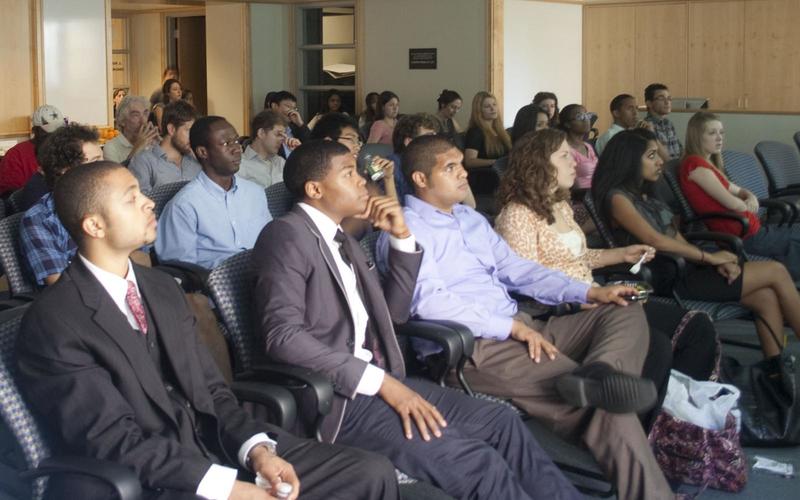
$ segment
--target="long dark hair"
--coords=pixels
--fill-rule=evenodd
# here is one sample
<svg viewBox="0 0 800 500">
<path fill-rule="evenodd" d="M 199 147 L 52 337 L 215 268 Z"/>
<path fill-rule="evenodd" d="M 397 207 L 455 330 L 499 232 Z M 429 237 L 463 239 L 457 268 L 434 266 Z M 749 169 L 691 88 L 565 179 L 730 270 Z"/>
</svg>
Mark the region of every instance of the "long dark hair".
<svg viewBox="0 0 800 500">
<path fill-rule="evenodd" d="M 386 90 L 381 92 L 379 96 L 378 105 L 376 110 L 375 121 L 380 120 L 384 118 L 384 107 L 387 103 L 393 99 L 397 99 L 399 102 L 399 97 L 393 91 Z"/>
<path fill-rule="evenodd" d="M 543 113 L 547 115 L 546 111 L 542 110 L 539 106 L 532 104 L 528 104 L 519 109 L 514 120 L 511 133 L 511 137 L 512 145 L 528 133 L 534 131 L 536 126 L 537 117 L 539 113 Z"/>
<path fill-rule="evenodd" d="M 376 118 L 377 108 L 379 104 L 380 96 L 377 92 L 369 92 L 365 97 L 365 107 L 364 114 L 365 118 L 368 123 L 373 122 Z M 376 109 L 373 110 L 370 105 L 370 100 L 374 97 L 376 100 Z"/>
<path fill-rule="evenodd" d="M 537 107 L 541 107 L 542 102 L 546 100 L 551 99 L 555 101 L 555 109 L 553 117 L 550 120 L 550 126 L 555 127 L 558 125 L 559 109 L 557 96 L 551 92 L 544 91 L 536 93 L 534 97 L 532 103 Z"/>
<path fill-rule="evenodd" d="M 642 175 L 642 158 L 647 149 L 649 141 L 657 141 L 655 134 L 645 129 L 638 128 L 633 130 L 628 130 L 617 133 L 608 143 L 603 151 L 593 175 L 591 187 L 592 196 L 602 221 L 608 228 L 612 227 L 612 219 L 610 211 L 610 192 L 615 189 L 624 191 L 636 197 L 641 197 L 649 191 L 650 183 L 646 183 Z"/>
</svg>

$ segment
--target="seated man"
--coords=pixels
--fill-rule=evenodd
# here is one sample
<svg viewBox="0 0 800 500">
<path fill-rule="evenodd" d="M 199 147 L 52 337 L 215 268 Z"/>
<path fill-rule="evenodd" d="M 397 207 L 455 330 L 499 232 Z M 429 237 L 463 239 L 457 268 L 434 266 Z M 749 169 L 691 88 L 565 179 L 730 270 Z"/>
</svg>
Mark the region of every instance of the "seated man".
<svg viewBox="0 0 800 500">
<path fill-rule="evenodd" d="M 652 125 L 651 129 L 657 136 L 659 143 L 659 155 L 664 162 L 681 157 L 683 153 L 683 147 L 678 136 L 674 125 L 668 117 L 672 109 L 672 98 L 666 85 L 659 83 L 654 83 L 647 86 L 645 90 L 645 102 L 648 111 L 645 121 Z"/>
<path fill-rule="evenodd" d="M 156 254 L 161 262 L 176 261 L 192 263 L 210 270 L 227 258 L 243 250 L 252 248 L 262 228 L 271 220 L 264 189 L 255 183 L 235 176 L 243 155 L 236 129 L 221 116 L 208 116 L 198 119 L 193 125 L 189 136 L 192 149 L 202 165 L 202 171 L 167 203 L 159 221 L 158 236 L 155 245 Z"/>
<path fill-rule="evenodd" d="M 20 246 L 24 265 L 39 286 L 51 285 L 60 277 L 60 273 L 67 267 L 75 254 L 76 246 L 55 212 L 52 190 L 57 180 L 67 171 L 84 163 L 94 162 L 102 159 L 102 152 L 99 142 L 99 136 L 96 129 L 77 124 L 68 124 L 51 133 L 41 147 L 38 155 L 46 184 L 49 192 L 40 198 L 31 208 L 26 211 L 20 223 Z"/>
<path fill-rule="evenodd" d="M 255 182 L 265 188 L 278 182 L 282 182 L 285 159 L 278 154 L 282 146 L 287 139 L 286 133 L 287 121 L 280 113 L 270 110 L 266 110 L 259 113 L 253 118 L 251 126 L 251 142 L 244 151 L 238 175 L 242 178 Z M 291 139 L 295 145 L 299 145 L 298 139 Z"/>
<path fill-rule="evenodd" d="M 641 306 L 591 306 L 575 314 L 551 318 L 547 321 L 534 320 L 509 294 L 515 292 L 548 304 L 567 302 L 628 305 L 622 297 L 635 291 L 627 286 L 591 287 L 515 255 L 479 213 L 461 204 L 467 192 L 467 173 L 462 164 L 463 154 L 446 138 L 431 136 L 412 140 L 402 158 L 407 179 L 414 185 L 416 196 L 407 196 L 404 212 L 407 223 L 424 252 L 411 303 L 411 316 L 424 319 L 453 320 L 470 328 L 476 338 L 473 356 L 463 372 L 473 389 L 513 401 L 515 405 L 544 422 L 566 438 L 581 437 L 609 477 L 615 481 L 620 499 L 662 499 L 674 497 L 655 459 L 636 413 L 654 405 L 656 394 L 652 382 L 639 377 L 648 348 L 649 332 Z M 389 238 L 382 234 L 377 254 L 382 268 L 390 266 Z M 424 346 L 419 354 L 431 354 L 430 346 Z"/>
<path fill-rule="evenodd" d="M 117 116 L 116 121 L 120 134 L 104 144 L 103 149 L 103 155 L 106 160 L 124 164 L 128 164 L 131 158 L 144 149 L 154 146 L 158 141 L 158 130 L 148 119 L 149 110 L 147 98 L 140 96 L 129 96 L 124 96 L 117 109 Z"/>
<path fill-rule="evenodd" d="M 595 149 L 598 156 L 601 155 L 608 141 L 615 135 L 621 131 L 631 129 L 635 127 L 647 128 L 653 132 L 653 125 L 650 121 L 638 119 L 638 108 L 636 100 L 632 95 L 626 94 L 621 94 L 614 97 L 610 103 L 610 110 L 614 121 L 610 128 L 598 138 L 595 144 Z"/>
<path fill-rule="evenodd" d="M 194 179 L 201 170 L 200 164 L 192 155 L 192 150 L 189 140 L 189 132 L 197 117 L 195 109 L 189 104 L 181 100 L 165 105 L 162 123 L 165 134 L 160 143 L 143 150 L 131 158 L 129 168 L 139 182 L 142 189 L 148 191 L 159 185 L 181 181 Z"/>
<path fill-rule="evenodd" d="M 284 178 L 287 187 L 300 201 L 290 213 L 272 222 L 261 232 L 252 255 L 256 276 L 254 296 L 256 324 L 265 340 L 267 353 L 273 360 L 320 371 L 331 380 L 335 394 L 332 411 L 326 416 L 321 426 L 322 440 L 366 449 L 389 457 L 398 469 L 418 479 L 430 482 L 456 498 L 549 499 L 579 498 L 579 494 L 543 452 L 515 413 L 503 406 L 482 401 L 425 381 L 405 378 L 404 361 L 391 323 L 406 321 L 414 281 L 423 254 L 405 224 L 400 205 L 393 197 L 368 195 L 366 180 L 357 173 L 353 155 L 344 145 L 331 141 L 310 141 L 297 148 L 287 162 Z M 385 295 L 377 274 L 356 241 L 343 233 L 340 224 L 344 217 L 363 217 L 391 235 Z"/>
<path fill-rule="evenodd" d="M 64 278 L 42 295 L 24 316 L 17 346 L 21 388 L 36 412 L 58 437 L 60 452 L 112 461 L 132 468 L 140 478 L 147 499 L 272 499 L 265 490 L 237 478 L 238 469 L 259 474 L 274 485 L 285 481 L 293 486 L 292 500 L 302 491 L 303 498 L 329 498 L 332 491 L 345 498 L 398 498 L 393 468 L 386 458 L 356 450 L 299 439 L 275 426 L 255 421 L 241 409 L 197 335 L 195 319 L 174 280 L 164 273 L 132 264 L 128 257 L 133 250 L 152 242 L 157 232 L 152 202 L 140 192 L 136 179 L 121 164 L 99 162 L 70 170 L 60 179 L 54 194 L 57 213 L 78 245 L 78 256 L 64 273 Z M 50 481 L 50 491 L 62 498 L 86 499 L 113 498 L 99 483 L 72 479 L 67 486 Z"/>
<path fill-rule="evenodd" d="M 283 115 L 288 122 L 289 126 L 286 131 L 287 137 L 290 139 L 294 138 L 304 143 L 309 137 L 310 131 L 308 127 L 304 122 L 300 113 L 297 107 L 297 98 L 291 93 L 282 89 L 282 91 L 272 92 L 267 95 L 267 99 L 265 103 L 265 108 L 275 111 Z M 287 140 L 283 145 L 279 154 L 283 157 L 288 159 L 293 149 Z"/>
</svg>

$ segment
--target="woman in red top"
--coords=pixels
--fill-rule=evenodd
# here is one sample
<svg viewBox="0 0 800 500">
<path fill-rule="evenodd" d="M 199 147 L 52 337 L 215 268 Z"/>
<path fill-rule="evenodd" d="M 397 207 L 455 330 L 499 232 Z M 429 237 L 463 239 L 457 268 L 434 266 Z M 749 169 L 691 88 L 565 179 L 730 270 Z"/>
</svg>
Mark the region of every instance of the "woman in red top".
<svg viewBox="0 0 800 500">
<path fill-rule="evenodd" d="M 745 250 L 750 253 L 770 257 L 783 263 L 791 274 L 796 284 L 800 282 L 800 231 L 796 226 L 780 227 L 776 225 L 761 224 L 758 215 L 759 203 L 751 192 L 732 183 L 725 176 L 721 152 L 723 146 L 724 132 L 722 124 L 716 115 L 706 112 L 698 112 L 690 119 L 687 129 L 685 155 L 682 161 L 679 174 L 682 189 L 692 207 L 698 214 L 733 211 L 747 218 L 749 222 L 749 229 L 743 240 Z M 706 221 L 708 229 L 740 236 L 741 224 L 737 221 L 719 218 Z"/>
</svg>

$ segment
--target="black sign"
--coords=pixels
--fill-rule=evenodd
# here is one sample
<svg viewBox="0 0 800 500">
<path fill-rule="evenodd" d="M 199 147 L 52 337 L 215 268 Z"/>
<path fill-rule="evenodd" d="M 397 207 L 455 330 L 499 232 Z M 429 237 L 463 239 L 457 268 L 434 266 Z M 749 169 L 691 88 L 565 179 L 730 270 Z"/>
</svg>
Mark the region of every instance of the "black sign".
<svg viewBox="0 0 800 500">
<path fill-rule="evenodd" d="M 409 69 L 437 69 L 437 48 L 420 48 L 418 49 L 409 49 Z"/>
</svg>

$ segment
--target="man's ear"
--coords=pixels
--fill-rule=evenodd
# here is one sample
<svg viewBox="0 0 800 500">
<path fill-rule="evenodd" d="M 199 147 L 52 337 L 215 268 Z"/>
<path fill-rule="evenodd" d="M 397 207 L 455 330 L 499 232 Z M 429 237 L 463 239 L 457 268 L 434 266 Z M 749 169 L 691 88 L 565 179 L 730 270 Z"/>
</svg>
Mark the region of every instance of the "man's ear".
<svg viewBox="0 0 800 500">
<path fill-rule="evenodd" d="M 197 147 L 194 151 L 198 159 L 208 159 L 208 149 L 204 146 L 197 146 Z"/>
<path fill-rule="evenodd" d="M 305 196 L 309 199 L 319 200 L 322 196 L 322 188 L 319 182 L 315 181 L 307 181 L 304 186 Z"/>
<path fill-rule="evenodd" d="M 105 238 L 104 222 L 99 215 L 91 215 L 84 218 L 81 223 L 81 228 L 85 235 L 91 238 L 100 239 Z"/>
<path fill-rule="evenodd" d="M 166 125 L 166 129 L 167 135 L 172 136 L 174 136 L 176 132 L 176 128 L 175 125 L 170 123 Z"/>
<path fill-rule="evenodd" d="M 413 183 L 416 187 L 423 188 L 427 188 L 429 187 L 426 175 L 420 171 L 414 171 L 411 176 Z"/>
</svg>

